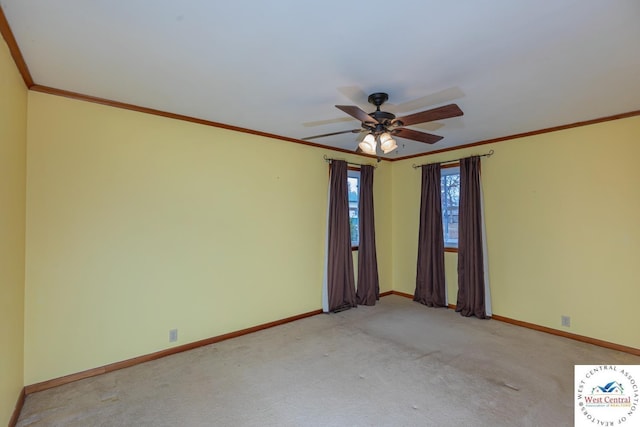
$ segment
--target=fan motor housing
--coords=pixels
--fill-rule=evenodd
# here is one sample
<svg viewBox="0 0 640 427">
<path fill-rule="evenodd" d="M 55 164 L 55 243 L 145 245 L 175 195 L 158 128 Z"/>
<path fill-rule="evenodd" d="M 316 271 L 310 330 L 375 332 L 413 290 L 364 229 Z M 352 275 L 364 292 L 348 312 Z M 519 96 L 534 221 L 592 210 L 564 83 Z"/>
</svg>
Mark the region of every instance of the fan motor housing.
<svg viewBox="0 0 640 427">
<path fill-rule="evenodd" d="M 394 114 L 380 110 L 381 105 L 388 100 L 388 93 L 378 92 L 371 94 L 368 98 L 368 102 L 376 106 L 376 111 L 369 113 L 370 116 L 376 119 L 377 122 L 385 127 L 391 124 L 391 123 L 396 117 Z M 366 123 L 376 127 L 374 123 Z M 377 131 L 380 132 L 379 128 Z"/>
<path fill-rule="evenodd" d="M 388 112 L 380 111 L 376 111 L 369 114 L 369 115 L 376 119 L 379 123 L 383 123 L 394 120 L 396 116 L 393 114 Z"/>
<path fill-rule="evenodd" d="M 374 93 L 368 96 L 368 102 L 378 107 L 388 100 L 389 97 L 387 93 L 380 92 L 378 93 Z"/>
</svg>

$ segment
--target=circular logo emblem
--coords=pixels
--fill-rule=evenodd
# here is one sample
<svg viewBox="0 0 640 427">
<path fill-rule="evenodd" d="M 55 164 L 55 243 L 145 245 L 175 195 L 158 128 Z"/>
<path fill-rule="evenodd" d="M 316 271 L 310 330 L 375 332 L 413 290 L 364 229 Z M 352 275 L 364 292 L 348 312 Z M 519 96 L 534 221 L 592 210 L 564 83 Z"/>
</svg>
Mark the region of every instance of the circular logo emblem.
<svg viewBox="0 0 640 427">
<path fill-rule="evenodd" d="M 591 426 L 638 425 L 638 419 L 637 410 L 640 398 L 640 387 L 639 381 L 640 366 L 636 365 L 575 365 L 575 426 Z"/>
</svg>

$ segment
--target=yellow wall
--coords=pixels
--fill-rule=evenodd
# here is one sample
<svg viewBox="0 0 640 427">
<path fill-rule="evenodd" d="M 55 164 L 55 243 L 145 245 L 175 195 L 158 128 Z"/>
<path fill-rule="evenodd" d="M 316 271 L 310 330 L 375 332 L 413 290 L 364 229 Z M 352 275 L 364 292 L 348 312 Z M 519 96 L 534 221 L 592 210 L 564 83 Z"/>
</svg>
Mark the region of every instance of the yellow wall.
<svg viewBox="0 0 640 427">
<path fill-rule="evenodd" d="M 321 308 L 321 290 L 325 239 L 328 166 L 322 155 L 337 156 L 331 151 L 33 92 L 29 93 L 25 345 L 25 383 L 30 384 L 160 350 L 175 345 L 168 342 L 168 329 L 179 329 L 179 345 Z M 390 239 L 391 210 L 388 201 L 390 164 L 379 167 L 375 190 L 381 259 L 390 259 L 390 248 L 383 248 Z M 380 263 L 384 289 L 391 290 L 390 261 Z"/>
<path fill-rule="evenodd" d="M 640 117 L 613 121 L 393 163 L 393 274 L 394 290 L 413 293 L 415 286 L 420 175 L 411 165 L 479 154 L 494 148 L 495 156 L 483 160 L 482 168 L 488 247 L 490 282 L 494 314 L 633 347 L 640 348 L 640 333 L 637 327 L 637 307 L 640 296 L 640 170 L 637 163 L 640 158 Z M 455 304 L 457 289 L 456 265 L 457 254 L 445 254 L 449 301 Z M 571 316 L 571 327 L 566 329 L 560 326 L 561 315 Z"/>
<path fill-rule="evenodd" d="M 318 309 L 320 305 L 325 236 L 328 171 L 322 155 L 367 162 L 360 157 L 33 92 L 28 97 L 26 285 L 25 292 L 24 383 L 31 384 L 171 347 L 167 330 L 179 328 L 178 345 Z M 420 174 L 411 164 L 444 160 L 496 149 L 496 155 L 483 161 L 483 169 L 493 313 L 561 330 L 560 315 L 572 316 L 570 332 L 639 348 L 640 338 L 633 328 L 634 302 L 640 298 L 636 267 L 640 252 L 640 186 L 640 170 L 631 163 L 640 153 L 633 139 L 640 131 L 638 117 L 397 162 L 380 162 L 375 178 L 376 227 L 381 291 L 396 290 L 412 294 L 415 284 Z M 449 301 L 456 303 L 456 254 L 445 254 Z"/>
<path fill-rule="evenodd" d="M 4 40 L 0 37 L 0 336 L 2 340 L 0 347 L 0 425 L 7 425 L 23 385 L 23 339 L 24 293 L 25 201 L 27 89 L 15 65 Z"/>
</svg>

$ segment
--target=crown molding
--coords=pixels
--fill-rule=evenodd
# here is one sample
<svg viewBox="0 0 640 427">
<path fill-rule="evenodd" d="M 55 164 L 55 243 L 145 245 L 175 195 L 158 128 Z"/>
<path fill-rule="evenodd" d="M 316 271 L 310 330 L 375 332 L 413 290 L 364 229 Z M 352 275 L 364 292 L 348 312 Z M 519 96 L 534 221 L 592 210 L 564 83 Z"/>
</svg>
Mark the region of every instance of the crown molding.
<svg viewBox="0 0 640 427">
<path fill-rule="evenodd" d="M 168 112 L 134 105 L 55 88 L 36 84 L 32 77 L 2 9 L 0 5 L 0 31 L 8 46 L 11 54 L 27 88 L 38 92 L 70 98 L 154 115 L 250 134 L 323 149 L 333 151 L 346 153 L 379 160 L 392 162 L 420 157 L 424 157 L 441 153 L 516 139 L 578 127 L 627 118 L 640 115 L 639 110 L 567 124 L 526 132 L 495 138 L 484 140 L 462 145 L 433 151 L 395 158 L 383 158 L 336 147 L 332 147 L 307 141 L 231 125 Z"/>
<path fill-rule="evenodd" d="M 419 157 L 427 156 L 445 152 L 454 151 L 462 149 L 489 144 L 516 139 L 573 128 L 591 125 L 604 122 L 622 119 L 640 115 L 640 110 L 637 110 L 629 112 L 583 121 L 552 127 L 501 137 L 479 141 L 467 144 L 438 150 L 426 153 L 413 155 L 392 159 L 389 160 L 393 161 L 404 160 Z"/>
<path fill-rule="evenodd" d="M 26 63 L 17 43 L 1 6 L 0 7 L 0 32 L 8 46 L 8 47 L 16 65 L 28 89 L 34 85 L 34 82 Z"/>
</svg>

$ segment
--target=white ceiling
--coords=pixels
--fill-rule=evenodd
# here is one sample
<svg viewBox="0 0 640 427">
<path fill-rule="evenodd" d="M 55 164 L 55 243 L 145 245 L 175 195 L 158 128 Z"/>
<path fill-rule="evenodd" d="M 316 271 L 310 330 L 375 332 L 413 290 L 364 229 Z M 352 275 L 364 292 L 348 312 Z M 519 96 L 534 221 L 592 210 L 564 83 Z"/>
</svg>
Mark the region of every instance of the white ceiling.
<svg viewBox="0 0 640 427">
<path fill-rule="evenodd" d="M 358 128 L 360 123 L 334 107 L 338 104 L 357 105 L 369 112 L 375 109 L 366 103 L 367 93 L 388 92 L 391 104 L 404 105 L 407 113 L 456 102 L 465 115 L 412 128 L 445 136 L 434 146 L 398 138 L 399 149 L 383 157 L 397 158 L 550 127 L 640 110 L 640 0 L 472 0 L 438 1 L 425 0 L 365 1 L 333 0 L 310 2 L 298 0 L 246 1 L 174 0 L 0 0 L 1 6 L 36 84 L 293 138 Z M 315 139 L 318 144 L 355 150 L 357 134 Z"/>
</svg>

